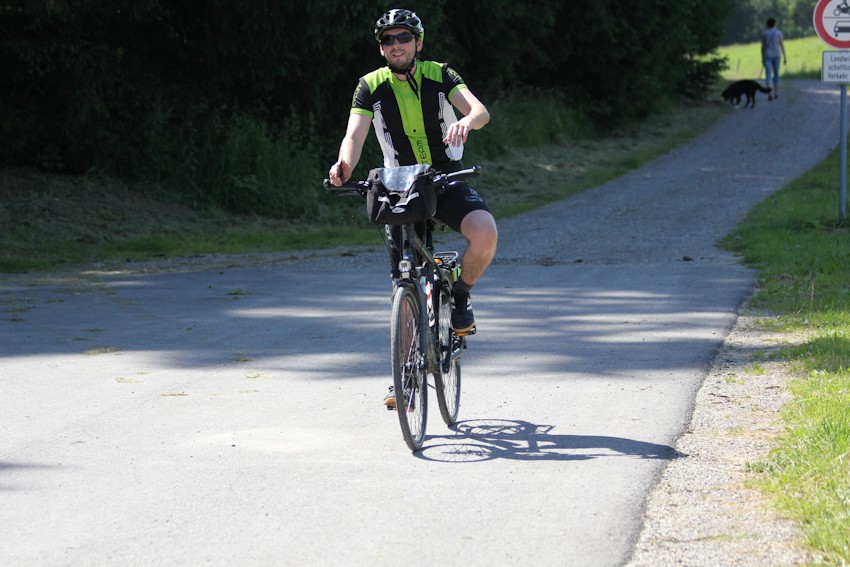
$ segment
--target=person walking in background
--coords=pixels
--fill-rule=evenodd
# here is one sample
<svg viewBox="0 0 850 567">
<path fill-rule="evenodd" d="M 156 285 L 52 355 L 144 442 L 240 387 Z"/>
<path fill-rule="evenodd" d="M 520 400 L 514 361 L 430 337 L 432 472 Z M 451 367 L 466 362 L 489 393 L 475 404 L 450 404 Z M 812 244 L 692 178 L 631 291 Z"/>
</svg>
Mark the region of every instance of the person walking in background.
<svg viewBox="0 0 850 567">
<path fill-rule="evenodd" d="M 765 69 L 766 87 L 772 88 L 772 94 L 769 94 L 769 101 L 779 97 L 780 73 L 780 56 L 783 64 L 787 64 L 787 59 L 784 44 L 784 40 L 782 32 L 776 28 L 776 18 L 769 18 L 767 21 L 767 28 L 762 34 L 761 47 L 763 64 Z"/>
</svg>

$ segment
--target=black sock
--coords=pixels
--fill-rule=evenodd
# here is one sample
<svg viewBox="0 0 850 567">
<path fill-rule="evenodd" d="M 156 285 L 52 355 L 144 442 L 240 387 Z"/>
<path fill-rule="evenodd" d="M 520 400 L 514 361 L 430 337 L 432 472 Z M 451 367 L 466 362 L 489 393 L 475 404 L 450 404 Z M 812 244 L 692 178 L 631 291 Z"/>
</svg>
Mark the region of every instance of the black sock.
<svg viewBox="0 0 850 567">
<path fill-rule="evenodd" d="M 472 285 L 466 283 L 461 276 L 457 281 L 452 288 L 452 295 L 469 295 Z"/>
</svg>

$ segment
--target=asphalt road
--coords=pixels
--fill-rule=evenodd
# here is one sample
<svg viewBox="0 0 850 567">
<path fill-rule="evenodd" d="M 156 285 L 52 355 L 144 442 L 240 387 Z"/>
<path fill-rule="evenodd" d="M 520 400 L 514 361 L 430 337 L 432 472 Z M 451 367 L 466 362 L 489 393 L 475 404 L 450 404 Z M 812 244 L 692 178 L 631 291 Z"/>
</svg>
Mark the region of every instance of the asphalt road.
<svg viewBox="0 0 850 567">
<path fill-rule="evenodd" d="M 702 137 L 635 172 L 569 201 L 501 223 L 501 256 L 476 289 L 474 306 L 480 329 L 463 360 L 462 423 L 453 431 L 441 424 L 434 397 L 426 447 L 418 455 L 406 450 L 395 415 L 380 406 L 389 379 L 389 285 L 381 264 L 366 269 L 374 254 L 299 262 L 173 273 L 127 274 L 85 273 L 44 278 L 3 277 L 0 293 L 0 565 L 174 564 L 251 565 L 620 565 L 627 561 L 640 528 L 644 501 L 666 463 L 677 457 L 672 447 L 688 422 L 694 399 L 713 356 L 753 286 L 753 273 L 713 246 L 758 201 L 823 158 L 838 139 L 838 89 L 804 81 L 786 89 L 780 101 L 729 115 Z"/>
</svg>

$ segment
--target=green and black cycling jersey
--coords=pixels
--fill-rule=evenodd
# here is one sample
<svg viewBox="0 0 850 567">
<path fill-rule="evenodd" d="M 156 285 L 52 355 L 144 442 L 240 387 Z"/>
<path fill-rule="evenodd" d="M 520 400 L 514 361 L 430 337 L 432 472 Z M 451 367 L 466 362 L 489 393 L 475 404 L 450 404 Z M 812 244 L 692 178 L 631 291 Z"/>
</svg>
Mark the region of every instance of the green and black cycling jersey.
<svg viewBox="0 0 850 567">
<path fill-rule="evenodd" d="M 354 94 L 351 112 L 371 117 L 379 143 L 384 155 L 384 168 L 421 163 L 436 165 L 462 159 L 463 146 L 450 146 L 443 141 L 449 125 L 458 120 L 448 98 L 456 89 L 467 88 L 459 74 L 444 64 L 428 61 L 417 61 L 413 89 L 409 81 L 400 80 L 386 67 L 374 71 L 360 78 Z"/>
</svg>

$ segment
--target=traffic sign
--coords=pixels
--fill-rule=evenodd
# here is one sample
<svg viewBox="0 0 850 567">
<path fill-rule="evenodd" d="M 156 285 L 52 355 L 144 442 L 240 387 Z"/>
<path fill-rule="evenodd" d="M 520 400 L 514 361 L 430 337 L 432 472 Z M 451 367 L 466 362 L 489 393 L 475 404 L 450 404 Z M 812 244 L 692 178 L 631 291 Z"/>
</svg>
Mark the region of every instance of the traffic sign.
<svg viewBox="0 0 850 567">
<path fill-rule="evenodd" d="M 850 3 L 846 0 L 818 0 L 814 12 L 813 18 L 815 31 L 822 40 L 832 47 L 839 49 L 850 49 Z"/>
<path fill-rule="evenodd" d="M 823 55 L 822 78 L 823 82 L 840 84 L 841 93 L 840 112 L 840 155 L 839 178 L 839 217 L 842 222 L 846 219 L 847 140 L 847 84 L 850 80 L 850 51 L 824 51 Z M 813 15 L 813 21 L 816 32 L 823 41 L 832 47 L 843 50 L 850 49 L 850 3 L 846 0 L 818 0 Z"/>
<path fill-rule="evenodd" d="M 822 54 L 822 82 L 826 83 L 843 84 L 850 84 L 850 52 L 846 51 L 824 51 Z"/>
</svg>

